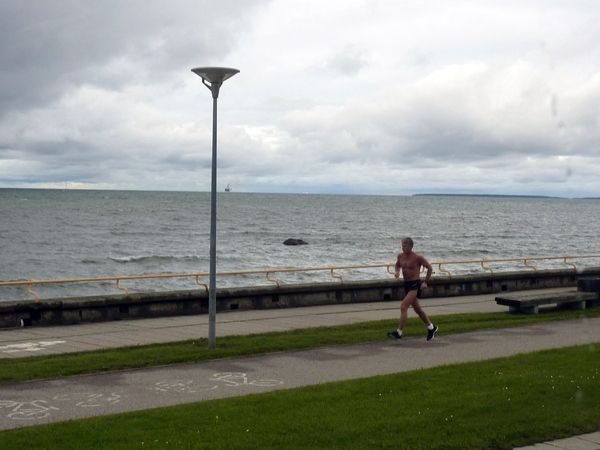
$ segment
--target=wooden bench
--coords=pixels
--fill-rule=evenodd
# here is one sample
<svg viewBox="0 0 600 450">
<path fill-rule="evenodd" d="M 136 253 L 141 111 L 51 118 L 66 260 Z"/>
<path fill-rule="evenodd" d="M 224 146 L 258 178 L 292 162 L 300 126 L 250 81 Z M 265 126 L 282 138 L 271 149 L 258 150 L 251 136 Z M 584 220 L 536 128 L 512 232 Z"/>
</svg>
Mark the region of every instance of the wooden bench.
<svg viewBox="0 0 600 450">
<path fill-rule="evenodd" d="M 509 311 L 515 313 L 520 312 L 526 314 L 539 314 L 539 305 L 547 305 L 556 304 L 560 307 L 565 307 L 582 310 L 586 308 L 586 304 L 590 306 L 598 304 L 599 294 L 595 292 L 567 291 L 556 293 L 541 293 L 529 292 L 509 293 L 497 296 L 495 299 L 498 305 L 509 306 Z"/>
</svg>

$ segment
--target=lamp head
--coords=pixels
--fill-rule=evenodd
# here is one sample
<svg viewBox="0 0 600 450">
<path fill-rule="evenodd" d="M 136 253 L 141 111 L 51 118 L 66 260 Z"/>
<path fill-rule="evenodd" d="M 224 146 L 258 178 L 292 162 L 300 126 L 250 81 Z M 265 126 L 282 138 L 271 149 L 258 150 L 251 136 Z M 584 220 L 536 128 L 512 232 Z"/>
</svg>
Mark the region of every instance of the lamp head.
<svg viewBox="0 0 600 450">
<path fill-rule="evenodd" d="M 240 72 L 238 69 L 222 67 L 200 67 L 192 69 L 192 71 L 202 78 L 203 82 L 212 92 L 214 98 L 218 98 L 219 89 L 223 82 Z"/>
</svg>

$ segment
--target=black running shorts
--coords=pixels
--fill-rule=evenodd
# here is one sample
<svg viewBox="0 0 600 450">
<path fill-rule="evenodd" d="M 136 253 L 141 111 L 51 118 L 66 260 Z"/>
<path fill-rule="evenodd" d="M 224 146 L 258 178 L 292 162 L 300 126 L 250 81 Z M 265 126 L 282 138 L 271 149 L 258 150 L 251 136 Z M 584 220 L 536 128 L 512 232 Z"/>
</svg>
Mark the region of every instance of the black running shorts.
<svg viewBox="0 0 600 450">
<path fill-rule="evenodd" d="M 421 298 L 421 286 L 422 282 L 419 280 L 415 280 L 413 281 L 405 281 L 404 284 L 405 294 L 407 294 L 411 291 L 413 290 L 417 290 L 417 298 Z"/>
</svg>

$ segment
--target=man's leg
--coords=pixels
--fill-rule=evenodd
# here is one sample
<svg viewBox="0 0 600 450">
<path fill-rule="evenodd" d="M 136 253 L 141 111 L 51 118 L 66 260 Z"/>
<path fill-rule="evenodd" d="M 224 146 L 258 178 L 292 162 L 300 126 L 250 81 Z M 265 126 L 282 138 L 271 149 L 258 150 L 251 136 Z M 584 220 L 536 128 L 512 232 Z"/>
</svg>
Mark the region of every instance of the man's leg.
<svg viewBox="0 0 600 450">
<path fill-rule="evenodd" d="M 431 323 L 431 322 L 428 317 L 424 310 L 421 308 L 419 300 L 416 297 L 412 304 L 414 310 L 425 324 L 430 327 Z"/>
<path fill-rule="evenodd" d="M 388 333 L 387 332 L 388 337 L 398 340 L 402 338 L 402 331 L 406 323 L 408 315 L 408 309 L 411 305 L 417 298 L 417 290 L 410 290 L 405 296 L 401 303 L 400 310 L 401 314 L 400 315 L 398 330 Z"/>
<path fill-rule="evenodd" d="M 406 323 L 408 316 L 408 309 L 412 304 L 414 308 L 414 302 L 416 301 L 418 305 L 417 294 L 418 290 L 412 290 L 407 293 L 405 297 L 401 303 L 400 309 L 401 313 L 400 317 L 398 330 L 402 331 Z"/>
<path fill-rule="evenodd" d="M 434 338 L 435 335 L 438 330 L 438 327 L 432 324 L 427 315 L 421 307 L 418 298 L 413 303 L 413 308 L 417 313 L 423 322 L 427 325 L 428 329 L 428 333 L 427 338 L 428 341 Z"/>
</svg>

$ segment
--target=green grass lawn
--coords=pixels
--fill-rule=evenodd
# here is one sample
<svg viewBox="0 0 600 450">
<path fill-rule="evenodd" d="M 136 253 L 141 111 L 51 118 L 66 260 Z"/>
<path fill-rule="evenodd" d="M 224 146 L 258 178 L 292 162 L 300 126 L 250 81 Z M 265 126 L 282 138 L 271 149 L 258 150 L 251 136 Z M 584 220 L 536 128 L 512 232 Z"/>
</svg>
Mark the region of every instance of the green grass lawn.
<svg viewBox="0 0 600 450">
<path fill-rule="evenodd" d="M 0 359 L 0 384 L 128 369 L 173 364 L 198 362 L 211 359 L 228 358 L 319 347 L 385 340 L 387 332 L 396 328 L 397 320 L 391 319 L 340 326 L 302 329 L 290 331 L 265 333 L 246 336 L 230 336 L 217 338 L 217 349 L 208 349 L 208 343 L 206 338 L 166 344 L 160 344 L 57 355 L 6 359 Z M 600 307 L 579 311 L 570 311 L 566 310 L 544 313 L 537 315 L 514 315 L 506 313 L 479 313 L 436 316 L 431 318 L 440 328 L 442 334 L 457 333 L 484 329 L 506 327 L 561 320 L 600 316 Z M 405 331 L 405 337 L 424 335 L 423 325 L 418 318 L 410 318 Z"/>
<path fill-rule="evenodd" d="M 587 345 L 539 352 L 486 361 L 450 365 L 423 370 L 247 396 L 33 427 L 0 433 L 0 447 L 4 450 L 36 448 L 51 449 L 156 449 L 160 448 L 199 449 L 364 449 L 379 448 L 402 449 L 503 449 L 593 431 L 600 427 L 600 345 Z"/>
</svg>

